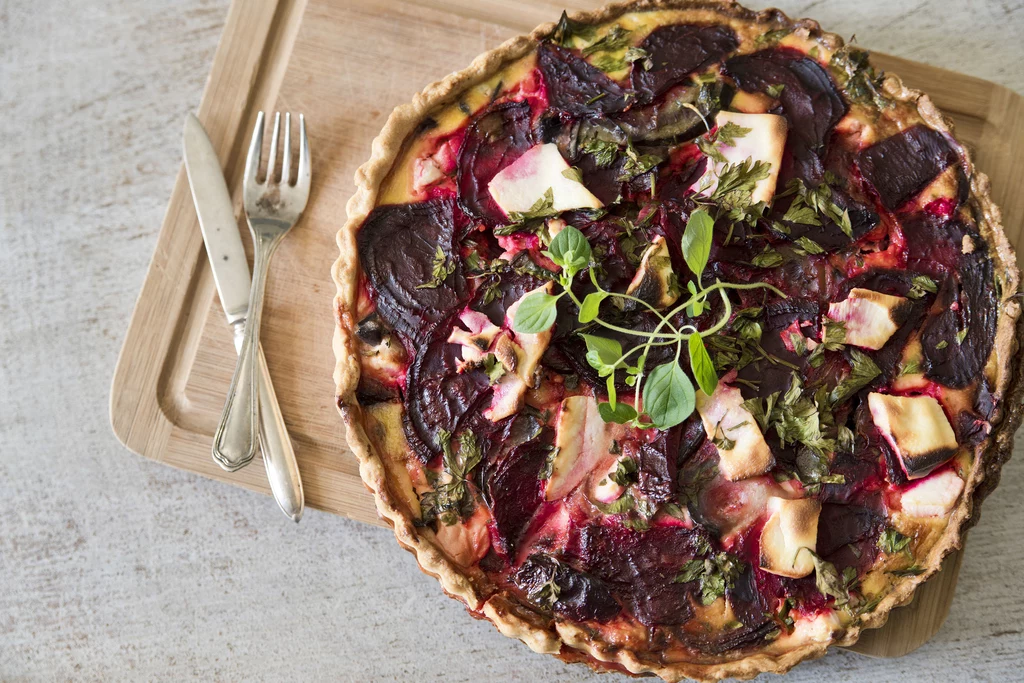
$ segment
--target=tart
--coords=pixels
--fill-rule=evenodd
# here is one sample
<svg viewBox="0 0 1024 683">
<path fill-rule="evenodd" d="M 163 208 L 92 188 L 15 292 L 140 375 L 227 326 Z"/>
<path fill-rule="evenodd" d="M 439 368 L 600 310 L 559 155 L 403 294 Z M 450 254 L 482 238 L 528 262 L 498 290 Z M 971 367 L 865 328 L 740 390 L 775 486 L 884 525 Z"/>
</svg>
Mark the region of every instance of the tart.
<svg viewBox="0 0 1024 683">
<path fill-rule="evenodd" d="M 707 680 L 780 672 L 882 624 L 961 542 L 982 498 L 995 484 L 1019 420 L 1017 268 L 984 177 L 928 97 L 873 69 L 866 53 L 807 20 L 793 21 L 777 10 L 750 11 L 732 2 L 637 1 L 560 19 L 488 52 L 394 111 L 357 176 L 335 268 L 337 401 L 363 478 L 401 545 L 473 614 L 534 649 L 601 670 Z"/>
</svg>

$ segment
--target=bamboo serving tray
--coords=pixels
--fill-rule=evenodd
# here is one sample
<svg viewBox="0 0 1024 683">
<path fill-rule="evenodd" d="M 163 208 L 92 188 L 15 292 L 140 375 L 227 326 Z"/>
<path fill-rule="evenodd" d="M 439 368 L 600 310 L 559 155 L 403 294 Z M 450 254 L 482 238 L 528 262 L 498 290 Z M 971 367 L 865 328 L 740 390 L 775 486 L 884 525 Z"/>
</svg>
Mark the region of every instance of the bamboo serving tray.
<svg viewBox="0 0 1024 683">
<path fill-rule="evenodd" d="M 258 110 L 303 112 L 308 120 L 315 179 L 306 215 L 279 248 L 269 278 L 261 338 L 281 407 L 296 449 L 308 505 L 369 523 L 381 524 L 345 440 L 344 429 L 333 402 L 333 284 L 329 273 L 336 254 L 335 233 L 345 220 L 345 204 L 354 190 L 353 173 L 370 155 L 370 144 L 391 111 L 427 84 L 467 65 L 476 55 L 558 16 L 562 9 L 590 9 L 602 4 L 595 0 L 375 0 L 233 0 L 198 113 L 216 147 L 240 216 L 242 175 L 248 138 Z M 113 430 L 125 447 L 148 458 L 256 491 L 270 493 L 261 460 L 236 473 L 223 472 L 210 458 L 211 443 L 235 363 L 235 353 L 214 286 L 183 167 L 179 172 L 149 269 L 132 317 L 113 380 L 110 409 Z M 874 54 L 876 65 L 901 75 L 909 86 L 924 90 L 955 121 L 958 136 L 974 149 L 977 165 L 991 176 L 995 200 L 1002 207 L 1007 234 L 1019 253 L 1024 207 L 1018 159 L 1024 156 L 1024 108 L 1021 95 L 987 81 L 890 56 Z M 960 565 L 960 552 L 948 557 L 942 572 L 921 588 L 912 604 L 893 612 L 885 628 L 864 633 L 852 650 L 890 658 L 915 650 L 938 630 L 949 611 Z M 249 249 L 244 219 L 239 225 Z"/>
</svg>

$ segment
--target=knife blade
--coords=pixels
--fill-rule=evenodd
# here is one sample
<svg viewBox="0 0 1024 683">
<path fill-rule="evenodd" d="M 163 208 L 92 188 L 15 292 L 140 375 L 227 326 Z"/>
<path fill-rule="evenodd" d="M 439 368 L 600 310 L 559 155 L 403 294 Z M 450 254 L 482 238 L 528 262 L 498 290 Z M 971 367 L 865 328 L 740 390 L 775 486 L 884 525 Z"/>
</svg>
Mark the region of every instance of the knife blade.
<svg viewBox="0 0 1024 683">
<path fill-rule="evenodd" d="M 190 113 L 185 120 L 183 140 L 185 166 L 215 284 L 228 324 L 232 329 L 236 352 L 240 350 L 248 307 L 251 280 L 249 268 L 230 196 L 216 152 L 200 121 Z M 258 356 L 260 419 L 259 434 L 260 446 L 272 491 L 277 502 L 286 515 L 298 523 L 303 513 L 304 497 L 295 455 L 275 394 L 261 348 Z"/>
</svg>

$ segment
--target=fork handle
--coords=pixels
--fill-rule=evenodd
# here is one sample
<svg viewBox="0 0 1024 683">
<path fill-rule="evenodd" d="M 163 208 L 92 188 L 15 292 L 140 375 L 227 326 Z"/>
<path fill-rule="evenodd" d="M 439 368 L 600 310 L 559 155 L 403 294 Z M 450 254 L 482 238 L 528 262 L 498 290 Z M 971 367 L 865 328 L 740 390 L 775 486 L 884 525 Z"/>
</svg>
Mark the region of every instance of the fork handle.
<svg viewBox="0 0 1024 683">
<path fill-rule="evenodd" d="M 270 258 L 279 240 L 262 238 L 254 230 L 254 256 L 253 277 L 243 340 L 219 425 L 214 437 L 212 452 L 214 460 L 226 471 L 235 471 L 249 464 L 255 455 L 258 439 L 257 434 L 259 399 L 256 369 L 260 327 L 267 272 Z"/>
</svg>

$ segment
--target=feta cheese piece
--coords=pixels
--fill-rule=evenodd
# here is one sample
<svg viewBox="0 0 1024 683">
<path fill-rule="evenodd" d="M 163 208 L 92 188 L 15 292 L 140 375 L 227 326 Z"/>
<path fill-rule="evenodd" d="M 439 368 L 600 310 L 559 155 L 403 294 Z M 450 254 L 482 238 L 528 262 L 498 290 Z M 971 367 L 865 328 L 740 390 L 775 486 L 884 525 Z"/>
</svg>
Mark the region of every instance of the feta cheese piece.
<svg viewBox="0 0 1024 683">
<path fill-rule="evenodd" d="M 768 471 L 772 464 L 772 454 L 756 421 L 749 411 L 742 405 L 743 399 L 739 389 L 720 381 L 711 397 L 698 390 L 696 394 L 696 405 L 709 439 L 718 439 L 720 445 L 716 446 L 720 457 L 719 472 L 728 480 L 735 481 L 759 475 Z"/>
<path fill-rule="evenodd" d="M 910 302 L 904 297 L 889 295 L 867 289 L 853 288 L 849 293 L 848 298 L 840 302 L 830 303 L 828 317 L 845 324 L 845 343 L 873 350 L 880 350 L 906 320 L 910 310 Z"/>
<path fill-rule="evenodd" d="M 874 423 L 895 451 L 908 478 L 917 479 L 927 476 L 931 471 L 954 456 L 958 447 L 954 432 L 939 402 L 931 396 L 894 396 L 872 392 L 868 397 L 869 409 Z"/>
<path fill-rule="evenodd" d="M 789 499 L 773 497 L 768 500 L 767 507 L 770 515 L 761 532 L 759 566 L 766 571 L 780 576 L 800 578 L 808 575 L 815 569 L 811 554 L 804 550 L 816 551 L 816 544 L 818 521 L 822 503 L 813 499 Z"/>
<path fill-rule="evenodd" d="M 647 302 L 655 308 L 661 309 L 672 305 L 679 297 L 679 286 L 672 265 L 668 246 L 663 236 L 657 235 L 644 250 L 639 267 L 628 287 L 626 293 Z"/>
<path fill-rule="evenodd" d="M 912 517 L 943 517 L 950 512 L 964 489 L 964 481 L 950 468 L 913 484 L 901 494 L 902 513 Z"/>
<path fill-rule="evenodd" d="M 462 523 L 449 525 L 439 523 L 435 538 L 447 556 L 460 567 L 471 567 L 486 555 L 491 546 L 489 527 L 492 520 L 490 513 L 483 505 L 477 505 L 473 514 Z"/>
<path fill-rule="evenodd" d="M 493 422 L 497 422 L 514 414 L 522 408 L 527 390 L 538 385 L 537 370 L 541 359 L 551 341 L 554 325 L 549 329 L 536 333 L 516 333 L 513 341 L 510 332 L 502 332 L 493 343 L 493 352 L 506 371 L 493 388 L 490 406 L 483 411 L 484 416 Z M 522 297 L 506 310 L 507 329 L 511 330 L 514 324 L 515 315 L 522 300 Z M 523 298 L 537 291 L 551 292 L 553 284 L 549 282 L 541 287 L 526 293 Z"/>
<path fill-rule="evenodd" d="M 482 360 L 501 330 L 491 322 L 484 314 L 467 308 L 460 316 L 460 320 L 465 324 L 468 330 L 456 326 L 452 329 L 447 342 L 462 345 L 462 358 L 465 363 L 476 363 Z"/>
<path fill-rule="evenodd" d="M 541 332 L 531 334 L 527 333 L 515 333 L 515 339 L 518 349 L 518 361 L 515 371 L 528 386 L 536 386 L 535 375 L 541 359 L 548 347 L 552 339 L 554 324 L 549 328 Z M 544 285 L 527 293 L 506 310 L 507 329 L 514 329 L 515 317 L 522 300 L 531 294 L 538 292 L 553 293 L 553 283 L 549 282 Z"/>
<path fill-rule="evenodd" d="M 788 130 L 785 118 L 779 115 L 755 113 L 743 113 L 720 111 L 716 117 L 716 125 L 720 130 L 729 123 L 751 130 L 747 133 L 733 140 L 731 145 L 720 139 L 716 142 L 716 147 L 730 165 L 739 163 L 748 159 L 768 163 L 770 167 L 768 177 L 758 181 L 751 196 L 754 202 L 769 202 L 774 196 Z M 710 160 L 708 167 L 697 187 L 707 186 L 703 193 L 710 194 L 717 187 L 718 177 L 724 164 Z"/>
<path fill-rule="evenodd" d="M 563 498 L 577 488 L 607 457 L 611 450 L 611 430 L 613 425 L 604 422 L 599 413 L 596 399 L 588 396 L 572 396 L 563 400 L 556 421 L 555 447 L 556 453 L 552 465 L 552 472 L 545 485 L 545 499 L 550 501 Z"/>
<path fill-rule="evenodd" d="M 563 174 L 570 166 L 562 157 L 554 142 L 535 146 L 527 151 L 517 160 L 494 176 L 488 186 L 493 199 L 506 214 L 529 211 L 551 189 L 554 212 L 582 208 L 602 208 L 602 203 L 580 182 Z"/>
<path fill-rule="evenodd" d="M 624 457 L 614 458 L 609 460 L 609 464 L 602 470 L 597 470 L 592 480 L 591 499 L 608 505 L 621 497 L 625 491 L 625 487 L 613 480 L 611 475 L 615 473 Z"/>
</svg>

